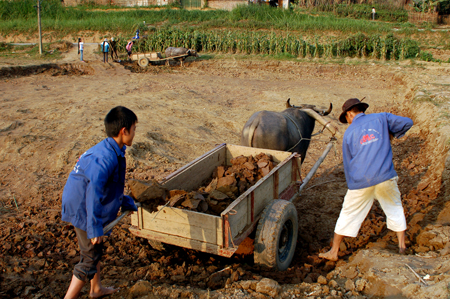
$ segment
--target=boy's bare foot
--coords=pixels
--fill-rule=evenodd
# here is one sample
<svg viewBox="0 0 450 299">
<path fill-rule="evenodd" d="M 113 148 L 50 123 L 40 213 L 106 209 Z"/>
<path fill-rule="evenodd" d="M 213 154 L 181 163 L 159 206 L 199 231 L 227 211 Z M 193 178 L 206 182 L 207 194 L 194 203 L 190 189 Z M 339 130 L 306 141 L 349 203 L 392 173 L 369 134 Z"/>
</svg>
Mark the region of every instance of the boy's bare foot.
<svg viewBox="0 0 450 299">
<path fill-rule="evenodd" d="M 119 289 L 117 289 L 110 287 L 101 287 L 100 292 L 95 292 L 97 293 L 92 292 L 89 294 L 90 298 L 101 298 L 99 297 L 110 295 L 115 293 L 119 291 Z"/>
<path fill-rule="evenodd" d="M 325 253 L 319 253 L 319 257 L 322 258 L 324 258 L 331 261 L 337 261 L 338 259 L 337 253 L 336 255 L 335 255 L 331 253 L 331 250 Z"/>
<path fill-rule="evenodd" d="M 404 255 L 406 254 L 406 248 L 399 248 L 399 254 Z"/>
</svg>

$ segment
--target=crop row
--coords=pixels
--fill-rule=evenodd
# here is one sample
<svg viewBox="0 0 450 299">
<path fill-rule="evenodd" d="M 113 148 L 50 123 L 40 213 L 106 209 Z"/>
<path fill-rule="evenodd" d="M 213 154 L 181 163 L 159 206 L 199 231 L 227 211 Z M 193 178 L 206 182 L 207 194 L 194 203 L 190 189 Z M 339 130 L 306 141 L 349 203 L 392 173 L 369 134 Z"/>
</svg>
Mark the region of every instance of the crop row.
<svg viewBox="0 0 450 299">
<path fill-rule="evenodd" d="M 203 31 L 157 30 L 134 42 L 133 52 L 163 52 L 168 47 L 182 47 L 194 49 L 201 52 L 280 55 L 290 55 L 294 57 L 313 58 L 358 57 L 366 57 L 375 59 L 394 60 L 399 60 L 417 57 L 420 51 L 418 43 L 410 39 L 397 37 L 391 34 L 385 36 L 377 35 L 365 35 L 361 33 L 354 35 L 342 40 L 336 40 L 326 37 L 303 38 L 295 34 L 287 34 L 283 36 L 275 33 L 219 31 Z M 122 39 L 119 43 L 119 50 L 124 52 L 127 41 Z"/>
</svg>

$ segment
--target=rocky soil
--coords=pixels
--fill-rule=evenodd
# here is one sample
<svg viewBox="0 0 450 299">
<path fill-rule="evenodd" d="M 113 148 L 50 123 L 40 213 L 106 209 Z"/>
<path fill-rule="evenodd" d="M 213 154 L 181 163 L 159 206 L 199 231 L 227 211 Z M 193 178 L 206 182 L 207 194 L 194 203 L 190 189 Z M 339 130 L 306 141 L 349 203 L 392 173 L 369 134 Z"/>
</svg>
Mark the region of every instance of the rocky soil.
<svg viewBox="0 0 450 299">
<path fill-rule="evenodd" d="M 184 69 L 178 66 L 150 66 L 143 71 L 133 64 L 101 63 L 93 49 L 86 48 L 87 63 L 77 62 L 76 49 L 70 50 L 62 61 L 46 64 L 30 63 L 18 65 L 13 60 L 0 61 L 0 105 L 3 117 L 0 121 L 0 261 L 0 296 L 7 298 L 62 298 L 69 284 L 73 265 L 78 262 L 78 246 L 73 228 L 60 220 L 61 196 L 67 176 L 80 154 L 104 138 L 102 119 L 112 106 L 123 105 L 135 111 L 139 119 L 134 145 L 127 150 L 127 180 L 159 180 L 221 143 L 239 144 L 241 129 L 250 115 L 257 110 L 282 111 L 288 97 L 294 105 L 304 103 L 327 106 L 332 102 L 335 108 L 329 117 L 343 134 L 346 127 L 336 122 L 343 102 L 350 97 L 365 97 L 370 106 L 368 113 L 385 111 L 411 117 L 415 124 L 406 137 L 393 142 L 394 161 L 408 224 L 407 237 L 408 255 L 397 255 L 395 234 L 386 229 L 384 214 L 378 204 L 374 205 L 356 238 L 344 239 L 339 262 L 328 262 L 318 258 L 318 253 L 328 249 L 346 190 L 339 142 L 295 203 L 299 217 L 299 237 L 295 256 L 290 268 L 282 273 L 257 267 L 248 251 L 226 258 L 168 245 L 161 248 L 145 239 L 133 236 L 129 231 L 129 218 L 117 225 L 107 240 L 102 272 L 103 283 L 121 288 L 112 298 L 447 298 L 450 279 L 450 249 L 448 165 L 450 76 L 446 66 L 408 62 L 385 63 L 348 60 L 346 64 L 307 62 L 287 62 L 226 58 L 188 60 Z M 330 136 L 325 132 L 313 139 L 302 169 L 303 177 L 321 154 Z M 82 298 L 88 298 L 88 289 L 84 288 Z M 246 240 L 250 247 L 253 240 Z"/>
</svg>

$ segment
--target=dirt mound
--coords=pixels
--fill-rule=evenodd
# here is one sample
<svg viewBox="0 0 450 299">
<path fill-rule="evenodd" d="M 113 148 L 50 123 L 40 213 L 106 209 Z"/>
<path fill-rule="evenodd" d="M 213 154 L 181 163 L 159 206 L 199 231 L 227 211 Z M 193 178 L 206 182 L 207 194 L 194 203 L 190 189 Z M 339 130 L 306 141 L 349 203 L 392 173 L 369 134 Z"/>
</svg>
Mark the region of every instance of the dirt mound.
<svg viewBox="0 0 450 299">
<path fill-rule="evenodd" d="M 47 74 L 53 76 L 69 76 L 74 75 L 78 76 L 83 75 L 88 75 L 93 73 L 93 69 L 91 67 L 68 63 L 69 64 L 59 64 L 52 63 L 48 64 L 43 64 L 27 66 L 22 66 L 6 67 L 0 68 L 0 78 L 16 78 L 24 76 L 36 75 L 41 74 Z"/>
</svg>

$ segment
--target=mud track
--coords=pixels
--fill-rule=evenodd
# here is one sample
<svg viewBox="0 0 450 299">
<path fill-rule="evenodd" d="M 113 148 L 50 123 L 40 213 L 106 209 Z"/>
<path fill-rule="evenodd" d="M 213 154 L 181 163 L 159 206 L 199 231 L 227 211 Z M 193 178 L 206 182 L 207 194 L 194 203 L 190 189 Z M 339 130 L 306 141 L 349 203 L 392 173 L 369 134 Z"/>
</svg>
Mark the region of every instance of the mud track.
<svg viewBox="0 0 450 299">
<path fill-rule="evenodd" d="M 1 295 L 10 298 L 62 298 L 69 284 L 73 265 L 79 261 L 76 238 L 72 227 L 60 220 L 61 195 L 67 176 L 79 155 L 104 138 L 102 119 L 109 109 L 121 104 L 135 111 L 139 119 L 135 143 L 127 152 L 127 177 L 141 180 L 162 178 L 220 143 L 238 144 L 242 127 L 252 113 L 259 110 L 282 111 L 288 97 L 293 104 L 308 103 L 327 107 L 331 101 L 335 108 L 330 117 L 343 133 L 346 127 L 337 122 L 343 102 L 350 97 L 365 97 L 370 106 L 368 113 L 386 111 L 413 118 L 415 125 L 406 137 L 393 142 L 395 166 L 409 227 L 407 233 L 409 256 L 396 255 L 396 236 L 386 228 L 385 217 L 378 204 L 374 205 L 357 238 L 345 238 L 340 262 L 326 262 L 318 258 L 318 253 L 328 248 L 346 190 L 340 143 L 330 154 L 296 203 L 299 219 L 299 238 L 294 260 L 287 271 L 275 272 L 255 266 L 251 255 L 236 255 L 229 259 L 168 245 L 163 251 L 154 250 L 148 240 L 135 237 L 128 232 L 129 219 L 118 225 L 107 241 L 102 273 L 105 283 L 121 287 L 121 291 L 111 298 L 138 297 L 136 282 L 142 280 L 150 282 L 150 290 L 158 297 L 180 297 L 233 296 L 237 291 L 252 296 L 239 282 L 270 277 L 284 287 L 280 296 L 305 296 L 323 283 L 321 276 L 326 278 L 328 292 L 322 287 L 317 297 L 349 297 L 358 295 L 368 297 L 395 295 L 406 297 L 426 298 L 414 275 L 400 267 L 406 263 L 441 263 L 441 271 L 436 274 L 435 287 L 440 288 L 450 281 L 448 258 L 445 251 L 450 234 L 447 229 L 450 214 L 447 205 L 448 106 L 447 73 L 438 67 L 361 65 L 323 65 L 289 62 L 245 61 L 225 59 L 217 61 L 199 61 L 187 63 L 187 67 L 150 66 L 144 71 L 133 65 L 105 64 L 95 62 L 55 64 L 0 69 L 1 110 L 4 116 L 0 121 L 0 212 L 0 237 Z M 302 169 L 305 176 L 323 150 L 330 135 L 325 133 L 313 139 Z M 379 272 L 361 271 L 365 267 L 374 268 L 386 262 L 403 275 L 403 280 L 390 280 L 388 270 Z M 361 290 L 356 287 L 348 289 L 346 281 L 359 278 L 367 282 Z M 417 261 L 421 255 L 433 256 L 434 260 Z M 367 266 L 368 261 L 360 256 L 370 256 L 371 266 Z M 424 276 L 427 271 L 416 268 Z M 219 291 L 208 294 L 207 289 Z"/>
</svg>

